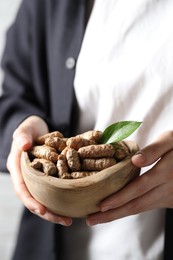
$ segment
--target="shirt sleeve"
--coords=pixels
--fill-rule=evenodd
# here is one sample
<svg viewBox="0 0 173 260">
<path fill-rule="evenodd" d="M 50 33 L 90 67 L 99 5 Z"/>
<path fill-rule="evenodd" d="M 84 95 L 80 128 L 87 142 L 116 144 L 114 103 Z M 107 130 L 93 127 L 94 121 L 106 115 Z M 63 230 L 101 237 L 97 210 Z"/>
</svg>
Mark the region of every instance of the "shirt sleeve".
<svg viewBox="0 0 173 260">
<path fill-rule="evenodd" d="M 0 171 L 7 171 L 6 166 L 6 160 L 10 150 L 13 132 L 20 123 L 26 118 L 31 115 L 37 115 L 44 118 L 48 117 L 48 112 L 43 108 L 44 104 L 43 92 L 46 97 L 46 88 L 42 92 L 40 87 L 45 88 L 40 81 L 37 67 L 39 62 L 37 57 L 43 50 L 44 43 L 36 55 L 36 47 L 38 44 L 36 30 L 38 30 L 35 25 L 37 21 L 34 15 L 36 13 L 35 9 L 37 6 L 33 3 L 41 1 L 32 1 L 24 0 L 19 9 L 18 13 L 14 22 L 7 32 L 6 44 L 2 60 L 2 68 L 4 72 L 4 79 L 2 89 L 2 94 L 0 97 Z M 44 75 L 43 78 L 46 77 L 42 70 L 40 74 Z"/>
</svg>

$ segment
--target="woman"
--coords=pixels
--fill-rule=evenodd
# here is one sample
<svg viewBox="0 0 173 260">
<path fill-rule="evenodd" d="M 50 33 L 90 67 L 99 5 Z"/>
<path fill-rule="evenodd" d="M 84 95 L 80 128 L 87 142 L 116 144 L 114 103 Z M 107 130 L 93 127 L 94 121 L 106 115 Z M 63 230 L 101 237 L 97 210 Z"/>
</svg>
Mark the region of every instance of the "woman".
<svg viewBox="0 0 173 260">
<path fill-rule="evenodd" d="M 171 114 L 173 110 L 172 72 L 173 54 L 172 48 L 173 32 L 169 25 L 172 21 L 173 4 L 171 0 L 161 1 L 146 0 L 129 2 L 110 0 L 96 0 L 92 10 L 92 2 L 83 0 L 58 0 L 54 1 L 42 0 L 24 0 L 22 4 L 15 22 L 8 32 L 7 43 L 3 59 L 3 67 L 5 76 L 0 104 L 1 171 L 5 169 L 7 158 L 7 168 L 10 172 L 16 193 L 26 207 L 21 224 L 18 241 L 13 259 L 88 259 L 92 260 L 99 259 L 107 260 L 116 259 L 172 259 L 173 255 L 171 248 L 171 237 L 173 229 L 172 220 L 172 209 L 166 209 L 173 207 L 173 138 Z M 131 137 L 142 148 L 138 154 L 132 158 L 132 163 L 139 167 L 143 168 L 141 176 L 122 191 L 111 196 L 101 203 L 99 213 L 89 216 L 86 220 L 73 220 L 68 217 L 59 216 L 52 213 L 32 198 L 27 189 L 23 180 L 20 169 L 20 159 L 21 151 L 30 148 L 34 139 L 38 136 L 53 130 L 61 130 L 66 137 L 93 128 L 102 130 L 111 123 L 123 120 L 134 120 L 143 121 L 142 127 Z"/>
</svg>

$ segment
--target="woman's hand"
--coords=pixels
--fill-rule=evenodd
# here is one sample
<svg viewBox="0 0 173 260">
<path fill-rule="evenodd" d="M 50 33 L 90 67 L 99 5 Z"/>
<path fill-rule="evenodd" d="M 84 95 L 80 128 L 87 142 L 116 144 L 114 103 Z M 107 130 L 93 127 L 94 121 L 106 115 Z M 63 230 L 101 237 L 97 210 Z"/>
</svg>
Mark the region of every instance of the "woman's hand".
<svg viewBox="0 0 173 260">
<path fill-rule="evenodd" d="M 48 132 L 48 128 L 45 122 L 40 117 L 34 116 L 30 116 L 20 124 L 16 130 L 13 135 L 13 140 L 10 153 L 8 157 L 7 163 L 7 167 L 11 175 L 14 186 L 15 191 L 18 197 L 29 210 L 42 218 L 51 222 L 61 224 L 66 226 L 71 225 L 72 221 L 71 218 L 60 216 L 52 213 L 48 211 L 45 207 L 35 200 L 29 192 L 26 186 L 21 173 L 20 162 L 21 155 L 22 151 L 29 149 L 32 145 L 33 141 L 36 137 L 44 134 Z"/>
<path fill-rule="evenodd" d="M 115 194 L 112 195 L 106 199 L 101 203 L 100 208 L 101 212 L 90 215 L 87 220 L 87 225 L 92 225 L 109 222 L 126 216 L 133 215 L 146 211 L 158 208 L 173 208 L 173 131 L 169 131 L 164 133 L 154 142 L 141 150 L 135 155 L 132 158 L 132 163 L 136 166 L 141 168 L 143 167 L 152 165 L 152 167 L 147 171 L 125 187 L 125 188 Z"/>
</svg>

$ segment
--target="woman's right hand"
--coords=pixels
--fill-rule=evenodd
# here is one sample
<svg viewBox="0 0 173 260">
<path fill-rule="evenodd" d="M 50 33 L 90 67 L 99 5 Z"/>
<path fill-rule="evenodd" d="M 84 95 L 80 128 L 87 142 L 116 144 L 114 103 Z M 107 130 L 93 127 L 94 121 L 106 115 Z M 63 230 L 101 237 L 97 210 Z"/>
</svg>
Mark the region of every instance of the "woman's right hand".
<svg viewBox="0 0 173 260">
<path fill-rule="evenodd" d="M 72 219 L 68 217 L 61 216 L 53 213 L 47 210 L 44 206 L 34 199 L 28 190 L 26 186 L 21 172 L 20 161 L 22 151 L 25 151 L 31 147 L 35 138 L 42 135 L 47 133 L 48 129 L 47 125 L 43 119 L 37 116 L 30 116 L 21 123 L 15 131 L 13 135 L 13 139 L 10 153 L 7 160 L 7 168 L 10 172 L 15 191 L 17 195 L 22 202 L 31 212 L 48 221 L 66 226 L 71 225 Z"/>
</svg>

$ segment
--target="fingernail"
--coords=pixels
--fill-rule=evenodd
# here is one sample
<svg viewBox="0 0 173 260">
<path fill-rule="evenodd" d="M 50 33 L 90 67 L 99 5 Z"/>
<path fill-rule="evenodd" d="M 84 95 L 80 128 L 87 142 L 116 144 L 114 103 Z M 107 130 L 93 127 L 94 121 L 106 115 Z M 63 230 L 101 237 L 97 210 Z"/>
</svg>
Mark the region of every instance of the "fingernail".
<svg viewBox="0 0 173 260">
<path fill-rule="evenodd" d="M 72 220 L 65 220 L 67 221 L 62 220 L 57 222 L 59 223 L 59 224 L 63 226 L 70 226 L 72 224 Z"/>
<path fill-rule="evenodd" d="M 99 224 L 99 223 L 98 219 L 88 219 L 87 221 L 86 219 L 86 224 L 89 226 L 93 226 Z"/>
<path fill-rule="evenodd" d="M 19 148 L 23 150 L 24 149 L 25 150 L 26 148 L 27 150 L 30 145 L 30 141 L 31 142 L 26 136 L 22 137 L 24 136 L 20 137 L 17 137 L 16 140 L 16 144 L 17 144 Z"/>
<path fill-rule="evenodd" d="M 25 145 L 25 143 L 23 139 L 22 139 L 19 138 L 15 140 L 18 147 L 18 148 L 22 150 L 24 145 Z"/>
<path fill-rule="evenodd" d="M 104 212 L 110 210 L 112 208 L 111 205 L 102 205 L 101 207 L 101 211 Z"/>
<path fill-rule="evenodd" d="M 142 153 L 139 153 L 135 154 L 132 158 L 134 159 L 132 160 L 136 160 L 138 163 L 142 164 L 145 163 L 146 160 L 144 155 Z"/>
<path fill-rule="evenodd" d="M 31 211 L 33 212 L 33 213 L 37 215 L 40 215 L 40 210 L 39 209 L 35 209 Z"/>
<path fill-rule="evenodd" d="M 65 222 L 63 221 L 58 221 L 57 223 L 63 226 L 67 226 Z"/>
</svg>

